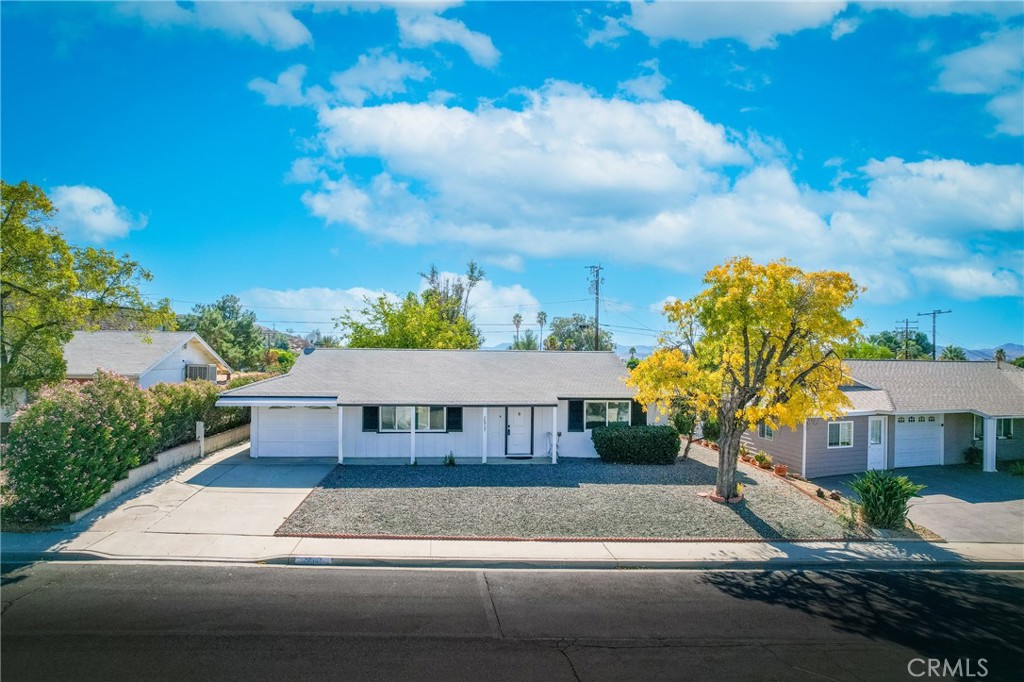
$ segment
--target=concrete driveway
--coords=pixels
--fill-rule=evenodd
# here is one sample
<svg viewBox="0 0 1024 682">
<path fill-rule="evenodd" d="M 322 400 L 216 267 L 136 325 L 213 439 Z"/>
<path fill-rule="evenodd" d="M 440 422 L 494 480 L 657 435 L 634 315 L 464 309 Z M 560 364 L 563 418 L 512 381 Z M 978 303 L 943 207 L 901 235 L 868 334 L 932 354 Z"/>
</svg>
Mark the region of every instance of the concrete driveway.
<svg viewBox="0 0 1024 682">
<path fill-rule="evenodd" d="M 117 554 L 146 554 L 149 547 L 156 554 L 173 553 L 177 544 L 188 548 L 194 555 L 218 554 L 226 548 L 205 545 L 222 544 L 233 537 L 242 542 L 238 536 L 262 536 L 267 544 L 266 551 L 278 551 L 285 548 L 274 547 L 274 532 L 337 463 L 330 458 L 251 459 L 247 443 L 225 450 L 116 502 L 116 506 L 99 510 L 81 521 L 82 533 L 75 546 L 94 552 Z"/>
<path fill-rule="evenodd" d="M 925 526 L 950 542 L 979 542 L 1024 543 L 1024 478 L 1011 476 L 1004 472 L 984 473 L 979 468 L 962 465 L 906 468 L 895 470 L 899 475 L 906 475 L 912 482 L 928 486 L 921 493 L 922 497 L 911 499 L 908 516 L 913 523 Z M 816 479 L 815 483 L 825 489 L 837 489 L 856 500 L 848 484 L 854 475 L 845 475 Z"/>
</svg>

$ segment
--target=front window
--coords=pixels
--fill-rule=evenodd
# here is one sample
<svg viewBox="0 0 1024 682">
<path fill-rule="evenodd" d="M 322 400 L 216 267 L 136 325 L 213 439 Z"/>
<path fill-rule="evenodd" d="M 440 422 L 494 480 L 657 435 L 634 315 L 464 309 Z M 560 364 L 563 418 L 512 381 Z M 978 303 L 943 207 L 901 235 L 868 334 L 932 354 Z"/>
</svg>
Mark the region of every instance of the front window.
<svg viewBox="0 0 1024 682">
<path fill-rule="evenodd" d="M 774 434 L 772 427 L 767 424 L 763 423 L 758 425 L 757 433 L 760 438 L 767 440 L 773 440 Z"/>
<path fill-rule="evenodd" d="M 1006 419 L 996 419 L 996 435 L 997 439 L 1013 439 L 1013 419 L 1008 418 Z M 974 415 L 974 440 L 983 440 L 984 436 L 984 418 Z"/>
<path fill-rule="evenodd" d="M 827 448 L 841 448 L 852 447 L 853 443 L 853 422 L 847 421 L 843 422 L 833 422 L 828 424 L 828 437 Z"/>
<path fill-rule="evenodd" d="M 434 406 L 418 406 L 416 409 L 416 431 L 445 431 L 445 408 Z"/>
<path fill-rule="evenodd" d="M 380 431 L 397 432 L 410 432 L 414 410 L 410 407 L 400 406 L 382 406 L 380 409 Z"/>
<path fill-rule="evenodd" d="M 589 430 L 601 426 L 617 423 L 630 424 L 631 405 L 630 401 L 586 401 L 585 406 L 585 429 Z"/>
</svg>

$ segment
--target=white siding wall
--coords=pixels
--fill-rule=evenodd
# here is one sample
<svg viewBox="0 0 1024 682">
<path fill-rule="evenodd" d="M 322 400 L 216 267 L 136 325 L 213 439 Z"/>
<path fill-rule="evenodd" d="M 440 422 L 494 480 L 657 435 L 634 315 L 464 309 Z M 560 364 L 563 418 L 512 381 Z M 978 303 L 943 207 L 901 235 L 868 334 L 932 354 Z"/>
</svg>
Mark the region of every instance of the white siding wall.
<svg viewBox="0 0 1024 682">
<path fill-rule="evenodd" d="M 184 381 L 184 368 L 186 364 L 213 364 L 213 360 L 202 348 L 197 342 L 191 341 L 183 350 L 181 347 L 154 367 L 140 376 L 139 381 L 140 387 L 147 388 L 157 383 L 163 382 L 172 383 L 179 383 Z"/>
</svg>

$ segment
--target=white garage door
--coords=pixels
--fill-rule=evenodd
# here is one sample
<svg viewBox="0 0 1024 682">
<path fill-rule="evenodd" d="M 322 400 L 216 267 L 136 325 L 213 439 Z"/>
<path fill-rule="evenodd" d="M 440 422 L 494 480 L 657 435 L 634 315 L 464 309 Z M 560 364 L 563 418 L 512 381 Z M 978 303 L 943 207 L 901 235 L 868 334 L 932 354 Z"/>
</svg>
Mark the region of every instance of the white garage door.
<svg viewBox="0 0 1024 682">
<path fill-rule="evenodd" d="M 942 463 L 942 415 L 932 414 L 900 416 L 896 417 L 895 434 L 895 467 L 903 467 L 937 465 Z"/>
<path fill-rule="evenodd" d="M 257 431 L 259 457 L 337 457 L 337 408 L 305 407 L 287 407 L 285 408 L 259 408 Z"/>
</svg>

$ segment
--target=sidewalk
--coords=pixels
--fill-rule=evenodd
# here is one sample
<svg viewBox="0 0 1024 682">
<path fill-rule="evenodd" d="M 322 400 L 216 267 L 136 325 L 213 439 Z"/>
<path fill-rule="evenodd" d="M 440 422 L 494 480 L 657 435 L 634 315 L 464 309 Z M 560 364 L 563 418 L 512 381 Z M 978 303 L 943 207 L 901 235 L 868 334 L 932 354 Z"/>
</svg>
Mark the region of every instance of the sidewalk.
<svg viewBox="0 0 1024 682">
<path fill-rule="evenodd" d="M 276 537 L 272 533 L 334 464 L 320 460 L 265 461 L 253 468 L 244 445 L 225 449 L 196 464 L 179 469 L 55 532 L 26 534 L 0 533 L 0 558 L 5 563 L 62 560 L 178 561 L 353 566 L 503 568 L 670 568 L 674 569 L 895 568 L 1024 568 L 1024 544 L 977 543 L 929 543 L 920 541 L 836 542 L 592 542 L 347 539 Z"/>
</svg>

